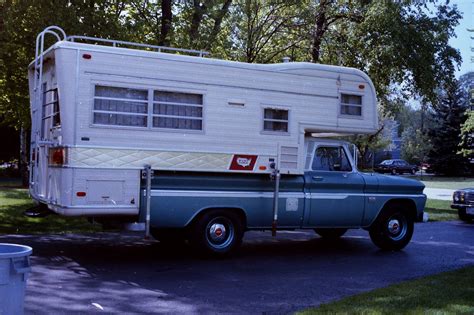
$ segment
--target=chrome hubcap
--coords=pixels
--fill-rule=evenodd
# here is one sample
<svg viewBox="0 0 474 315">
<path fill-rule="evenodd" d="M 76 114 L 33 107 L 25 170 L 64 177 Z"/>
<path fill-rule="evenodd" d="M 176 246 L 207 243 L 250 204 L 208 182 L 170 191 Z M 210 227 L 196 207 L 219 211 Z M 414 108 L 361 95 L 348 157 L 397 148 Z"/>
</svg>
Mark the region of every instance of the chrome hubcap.
<svg viewBox="0 0 474 315">
<path fill-rule="evenodd" d="M 400 229 L 400 224 L 398 220 L 394 219 L 393 219 L 389 221 L 388 225 L 388 229 L 391 234 L 395 234 L 399 233 Z"/>
<path fill-rule="evenodd" d="M 395 241 L 398 241 L 403 239 L 407 233 L 408 227 L 408 225 L 406 217 L 402 214 L 396 214 L 387 220 L 387 233 L 390 238 Z"/>
<path fill-rule="evenodd" d="M 226 229 L 224 225 L 219 223 L 214 223 L 216 224 L 212 224 L 209 230 L 209 235 L 212 240 L 212 241 L 217 242 L 221 241 L 226 238 Z"/>
<path fill-rule="evenodd" d="M 206 230 L 206 237 L 208 245 L 216 249 L 223 249 L 231 245 L 234 239 L 234 227 L 232 221 L 225 217 L 216 217 L 210 221 L 207 225 Z"/>
</svg>

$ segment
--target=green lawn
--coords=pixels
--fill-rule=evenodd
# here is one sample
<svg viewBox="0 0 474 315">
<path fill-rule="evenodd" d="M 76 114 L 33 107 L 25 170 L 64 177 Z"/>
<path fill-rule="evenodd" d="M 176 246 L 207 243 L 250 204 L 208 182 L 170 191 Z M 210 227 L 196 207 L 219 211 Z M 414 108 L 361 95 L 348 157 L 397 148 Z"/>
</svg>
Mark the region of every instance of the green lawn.
<svg viewBox="0 0 474 315">
<path fill-rule="evenodd" d="M 457 210 L 450 208 L 451 202 L 449 201 L 428 199 L 426 203 L 425 211 L 429 214 L 429 221 L 441 221 L 458 219 Z"/>
<path fill-rule="evenodd" d="M 2 185 L 0 181 L 0 234 L 15 234 L 54 233 L 77 232 L 88 232 L 101 230 L 99 226 L 91 224 L 84 218 L 73 218 L 63 217 L 55 215 L 51 215 L 44 218 L 30 218 L 23 215 L 24 210 L 34 205 L 32 201 L 29 197 L 26 189 L 14 188 L 10 186 L 17 186 L 13 183 L 8 181 L 9 185 Z"/>
<path fill-rule="evenodd" d="M 470 187 L 474 187 L 474 178 L 470 177 L 459 177 L 455 178 L 451 177 L 445 177 L 425 176 L 421 177 L 417 176 L 413 178 L 415 178 L 422 181 L 426 187 L 431 188 L 459 189 L 464 188 Z"/>
<path fill-rule="evenodd" d="M 321 305 L 320 307 L 306 310 L 298 314 L 474 314 L 474 265 L 460 270 L 440 274 L 406 282 L 346 298 L 336 302 Z"/>
</svg>

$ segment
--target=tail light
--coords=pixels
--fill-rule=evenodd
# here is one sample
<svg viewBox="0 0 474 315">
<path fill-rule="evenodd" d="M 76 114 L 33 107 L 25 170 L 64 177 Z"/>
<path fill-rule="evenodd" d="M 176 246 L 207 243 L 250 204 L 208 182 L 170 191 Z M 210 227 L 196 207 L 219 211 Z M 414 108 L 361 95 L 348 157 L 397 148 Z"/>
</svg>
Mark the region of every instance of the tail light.
<svg viewBox="0 0 474 315">
<path fill-rule="evenodd" d="M 62 166 L 67 163 L 66 162 L 66 148 L 56 147 L 58 148 L 50 148 L 49 151 L 49 164 L 55 166 Z"/>
</svg>

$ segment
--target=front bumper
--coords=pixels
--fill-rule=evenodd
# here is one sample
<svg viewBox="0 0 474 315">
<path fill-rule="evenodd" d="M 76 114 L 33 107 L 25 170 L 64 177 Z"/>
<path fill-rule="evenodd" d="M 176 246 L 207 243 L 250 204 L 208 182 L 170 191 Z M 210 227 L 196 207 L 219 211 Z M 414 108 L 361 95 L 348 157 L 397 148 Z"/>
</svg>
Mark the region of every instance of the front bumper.
<svg viewBox="0 0 474 315">
<path fill-rule="evenodd" d="M 474 204 L 459 204 L 453 203 L 452 205 L 451 203 L 451 208 L 454 209 L 458 210 L 458 212 L 459 214 L 467 217 L 474 218 L 474 214 L 467 214 L 466 212 L 467 208 L 474 208 Z"/>
</svg>

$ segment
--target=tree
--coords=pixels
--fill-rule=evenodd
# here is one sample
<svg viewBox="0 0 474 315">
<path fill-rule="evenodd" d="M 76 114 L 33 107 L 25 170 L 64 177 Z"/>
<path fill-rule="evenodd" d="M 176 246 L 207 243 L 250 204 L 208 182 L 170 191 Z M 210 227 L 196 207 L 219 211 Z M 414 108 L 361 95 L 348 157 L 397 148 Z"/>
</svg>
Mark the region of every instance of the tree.
<svg viewBox="0 0 474 315">
<path fill-rule="evenodd" d="M 30 116 L 27 73 L 27 66 L 34 59 L 36 35 L 46 27 L 50 25 L 61 25 L 68 33 L 109 38 L 121 33 L 125 40 L 127 32 L 125 19 L 121 16 L 128 1 L 87 0 L 53 1 L 41 0 L 35 1 L 33 6 L 29 0 L 10 0 L 8 1 L 0 1 L 0 120 L 0 124 L 14 128 L 19 132 L 21 145 L 19 161 L 23 176 L 23 184 L 27 183 L 26 165 L 27 161 L 27 137 L 30 124 Z M 52 42 L 49 36 L 46 41 L 46 47 Z"/>
<path fill-rule="evenodd" d="M 416 129 L 412 127 L 407 127 L 402 134 L 401 157 L 410 163 L 418 165 L 425 161 L 425 159 L 432 148 L 430 137 L 420 129 Z"/>
<path fill-rule="evenodd" d="M 472 159 L 474 158 L 474 112 L 472 110 L 468 112 L 466 121 L 462 124 L 461 129 L 461 138 L 460 147 L 461 149 L 459 153 L 463 155 L 464 157 Z"/>
<path fill-rule="evenodd" d="M 452 175 L 457 176 L 465 174 L 468 164 L 468 160 L 458 153 L 459 149 L 459 144 L 461 140 L 461 126 L 465 120 L 465 114 L 466 108 L 462 102 L 462 92 L 459 88 L 458 84 L 455 80 L 446 90 L 442 92 L 441 99 L 434 117 L 439 122 L 439 127 L 430 130 L 429 135 L 432 141 L 433 147 L 429 153 L 429 159 L 428 161 L 435 172 L 445 175 Z"/>
<path fill-rule="evenodd" d="M 460 151 L 459 153 L 468 158 L 473 159 L 474 157 L 474 112 L 472 109 L 471 104 L 473 104 L 474 98 L 474 72 L 468 72 L 460 77 L 459 82 L 460 88 L 462 92 L 462 102 L 464 103 L 465 107 L 470 109 L 467 113 L 467 117 L 466 121 L 462 124 L 461 129 L 461 136 Z"/>
</svg>

